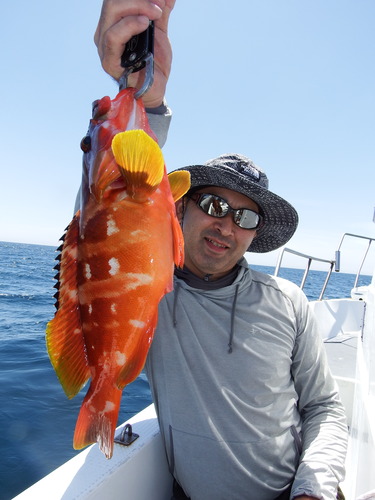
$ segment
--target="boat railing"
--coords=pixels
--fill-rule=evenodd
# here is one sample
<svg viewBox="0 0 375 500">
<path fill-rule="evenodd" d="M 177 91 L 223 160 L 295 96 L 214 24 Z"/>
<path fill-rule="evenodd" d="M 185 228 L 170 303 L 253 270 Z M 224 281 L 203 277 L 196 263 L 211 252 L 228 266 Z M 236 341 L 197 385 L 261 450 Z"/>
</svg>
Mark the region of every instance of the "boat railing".
<svg viewBox="0 0 375 500">
<path fill-rule="evenodd" d="M 368 255 L 369 250 L 372 243 L 375 239 L 370 237 L 349 233 L 344 233 L 342 237 L 338 248 L 335 254 L 335 271 L 338 272 L 340 271 L 341 251 L 341 247 L 345 237 L 350 237 L 362 239 L 367 240 L 368 242 L 367 248 L 366 248 L 358 269 L 353 287 L 355 288 L 358 284 L 358 281 L 362 271 L 363 265 Z"/>
<path fill-rule="evenodd" d="M 321 262 L 329 264 L 329 268 L 321 291 L 318 300 L 322 300 L 325 291 L 330 277 L 333 269 L 335 265 L 335 260 L 330 260 L 318 258 L 313 256 L 296 251 L 286 247 L 284 247 L 279 254 L 278 260 L 275 269 L 274 276 L 278 276 L 281 266 L 283 257 L 285 253 L 289 253 L 303 258 L 307 260 L 307 261 L 303 276 L 301 281 L 300 288 L 303 289 L 304 287 L 313 261 L 317 262 Z"/>
<path fill-rule="evenodd" d="M 335 253 L 335 259 L 332 260 L 319 258 L 314 256 L 296 251 L 289 248 L 285 247 L 280 251 L 277 263 L 275 269 L 274 276 L 278 276 L 281 266 L 283 258 L 285 253 L 289 253 L 300 257 L 306 259 L 306 265 L 303 276 L 301 281 L 300 288 L 303 289 L 305 285 L 311 266 L 312 262 L 318 262 L 328 264 L 328 270 L 318 300 L 322 300 L 332 273 L 333 269 L 337 272 L 340 272 L 341 262 L 341 247 L 344 240 L 347 237 L 363 239 L 368 241 L 368 245 L 361 261 L 354 281 L 353 288 L 357 287 L 359 278 L 365 261 L 368 255 L 369 250 L 372 243 L 375 239 L 370 237 L 349 233 L 344 233 L 339 244 L 338 248 Z"/>
</svg>

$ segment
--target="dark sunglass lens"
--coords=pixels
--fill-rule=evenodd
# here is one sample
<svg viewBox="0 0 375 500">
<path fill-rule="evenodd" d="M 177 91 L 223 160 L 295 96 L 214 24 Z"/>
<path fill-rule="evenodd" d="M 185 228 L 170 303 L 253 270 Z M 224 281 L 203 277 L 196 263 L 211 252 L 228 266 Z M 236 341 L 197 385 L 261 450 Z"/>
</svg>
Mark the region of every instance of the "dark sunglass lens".
<svg viewBox="0 0 375 500">
<path fill-rule="evenodd" d="M 228 206 L 226 202 L 217 197 L 210 195 L 205 195 L 200 198 L 199 205 L 205 213 L 214 217 L 221 217 L 225 216 L 228 210 Z"/>
<path fill-rule="evenodd" d="M 236 220 L 235 222 L 241 227 L 247 229 L 254 229 L 258 226 L 260 219 L 260 215 L 255 212 L 248 210 L 245 209 L 240 211 L 241 212 L 236 214 Z"/>
</svg>

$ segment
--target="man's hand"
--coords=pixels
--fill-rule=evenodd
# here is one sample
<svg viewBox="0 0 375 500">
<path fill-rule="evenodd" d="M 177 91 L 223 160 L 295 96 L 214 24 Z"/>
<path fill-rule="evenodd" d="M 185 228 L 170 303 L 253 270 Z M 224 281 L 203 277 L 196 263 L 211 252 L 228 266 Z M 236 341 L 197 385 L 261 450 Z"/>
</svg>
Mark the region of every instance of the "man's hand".
<svg viewBox="0 0 375 500">
<path fill-rule="evenodd" d="M 127 43 L 131 37 L 147 29 L 150 20 L 154 21 L 155 34 L 154 43 L 154 83 L 142 98 L 146 107 L 157 107 L 162 103 L 171 68 L 172 52 L 167 32 L 169 17 L 176 0 L 103 0 L 102 10 L 94 38 L 104 70 L 116 80 L 120 78 L 124 70 L 121 66 L 121 56 Z M 140 71 L 128 77 L 129 85 L 140 88 L 143 81 L 144 71 Z"/>
</svg>

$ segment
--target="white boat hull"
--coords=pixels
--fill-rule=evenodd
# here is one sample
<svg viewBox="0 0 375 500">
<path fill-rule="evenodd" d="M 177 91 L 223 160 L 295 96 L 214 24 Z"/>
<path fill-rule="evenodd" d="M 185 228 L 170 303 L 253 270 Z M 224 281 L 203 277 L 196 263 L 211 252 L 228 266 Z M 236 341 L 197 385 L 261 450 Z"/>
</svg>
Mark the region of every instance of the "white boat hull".
<svg viewBox="0 0 375 500">
<path fill-rule="evenodd" d="M 132 425 L 133 432 L 139 434 L 139 438 L 128 447 L 115 443 L 113 457 L 108 461 L 96 445 L 92 445 L 16 497 L 17 500 L 40 500 L 44 499 L 53 500 L 71 500 L 75 499 L 86 500 L 120 499 L 139 500 L 169 500 L 172 495 L 172 478 L 169 472 L 155 412 L 154 407 L 152 404 L 127 422 Z M 123 426 L 119 426 L 116 435 L 120 432 Z"/>
</svg>

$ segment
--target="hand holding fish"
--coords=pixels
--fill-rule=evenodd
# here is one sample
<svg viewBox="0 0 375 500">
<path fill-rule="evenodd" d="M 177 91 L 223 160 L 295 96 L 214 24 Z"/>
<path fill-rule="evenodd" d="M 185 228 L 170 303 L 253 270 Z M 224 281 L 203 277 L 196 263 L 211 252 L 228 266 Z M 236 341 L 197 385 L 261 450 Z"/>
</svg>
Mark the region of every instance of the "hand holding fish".
<svg viewBox="0 0 375 500">
<path fill-rule="evenodd" d="M 149 20 L 153 20 L 155 24 L 155 38 L 154 83 L 142 98 L 146 107 L 157 107 L 162 103 L 171 67 L 172 51 L 167 32 L 169 17 L 176 0 L 156 0 L 152 2 L 148 0 L 103 0 L 103 4 L 101 14 L 94 38 L 104 70 L 118 81 L 124 70 L 121 66 L 120 61 L 125 45 L 131 37 L 144 31 L 148 26 Z M 143 71 L 129 75 L 129 85 L 139 89 L 139 82 L 143 80 Z"/>
</svg>

